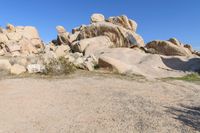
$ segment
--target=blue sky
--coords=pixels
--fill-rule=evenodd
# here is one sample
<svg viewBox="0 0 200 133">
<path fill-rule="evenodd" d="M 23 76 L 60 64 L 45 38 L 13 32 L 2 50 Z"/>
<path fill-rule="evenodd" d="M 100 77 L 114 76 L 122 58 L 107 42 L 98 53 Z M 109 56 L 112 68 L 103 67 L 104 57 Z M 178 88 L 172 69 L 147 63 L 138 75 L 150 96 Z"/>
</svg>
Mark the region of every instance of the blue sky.
<svg viewBox="0 0 200 133">
<path fill-rule="evenodd" d="M 55 27 L 58 25 L 63 25 L 69 32 L 73 28 L 78 26 L 82 24 L 89 24 L 90 20 L 91 13 L 102 13 L 107 17 L 111 16 L 115 16 L 125 14 L 130 18 L 136 21 L 139 25 L 138 29 L 138 33 L 144 38 L 145 42 L 148 42 L 156 39 L 165 40 L 171 37 L 175 37 L 186 43 L 192 44 L 196 48 L 200 49 L 200 0 L 70 0 L 12 0 L 1 0 L 0 17 L 0 24 L 3 28 L 7 23 L 11 23 L 15 25 L 31 25 L 37 27 L 43 40 L 47 42 L 56 37 L 56 32 Z"/>
</svg>

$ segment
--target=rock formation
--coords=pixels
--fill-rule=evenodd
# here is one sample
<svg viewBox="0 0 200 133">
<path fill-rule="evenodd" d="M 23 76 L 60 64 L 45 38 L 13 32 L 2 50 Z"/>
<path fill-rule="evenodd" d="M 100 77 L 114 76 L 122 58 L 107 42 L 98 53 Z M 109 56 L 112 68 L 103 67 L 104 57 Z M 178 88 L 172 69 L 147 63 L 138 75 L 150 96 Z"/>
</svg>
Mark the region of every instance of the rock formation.
<svg viewBox="0 0 200 133">
<path fill-rule="evenodd" d="M 14 27 L 13 25 L 9 24 L 6 27 L 6 29 L 2 29 L 0 35 L 0 53 L 1 57 L 3 55 L 22 56 L 22 55 L 26 56 L 30 54 L 38 54 L 43 51 L 44 47 L 44 45 L 42 41 L 39 36 L 38 32 L 35 27 L 28 26 L 22 27 L 23 26 Z"/>
<path fill-rule="evenodd" d="M 162 41 L 158 40 L 147 43 L 147 45 L 145 46 L 150 53 L 159 54 L 170 56 L 191 56 L 192 54 L 192 50 L 191 46 L 187 45 L 184 46 L 181 42 L 174 38 L 172 38 L 167 41 Z"/>
<path fill-rule="evenodd" d="M 136 33 L 138 24 L 135 21 L 130 19 L 125 15 L 113 17 L 107 19 L 101 14 L 92 14 L 89 25 L 82 25 L 73 29 L 71 34 L 62 26 L 57 26 L 56 28 L 58 36 L 47 45 L 44 45 L 35 27 L 27 26 L 23 27 L 19 26 L 16 27 L 10 24 L 6 25 L 6 29 L 0 28 L 0 70 L 8 71 L 12 74 L 21 74 L 26 72 L 33 73 L 41 73 L 45 72 L 45 64 L 47 64 L 53 59 L 58 60 L 63 57 L 77 68 L 92 71 L 94 71 L 96 67 L 111 69 L 123 74 L 131 74 L 142 75 L 148 77 L 158 77 L 179 76 L 191 71 L 195 72 L 200 70 L 200 52 L 193 50 L 191 45 L 181 43 L 177 38 L 171 38 L 166 41 L 161 41 L 157 40 L 150 42 L 145 45 L 142 37 Z"/>
</svg>

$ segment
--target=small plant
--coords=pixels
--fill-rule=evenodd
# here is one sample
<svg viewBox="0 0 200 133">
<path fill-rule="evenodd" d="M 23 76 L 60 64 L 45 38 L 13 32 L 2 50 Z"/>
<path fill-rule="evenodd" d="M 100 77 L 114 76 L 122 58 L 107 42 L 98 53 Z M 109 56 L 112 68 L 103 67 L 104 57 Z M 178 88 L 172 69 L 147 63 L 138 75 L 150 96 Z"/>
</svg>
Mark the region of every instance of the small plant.
<svg viewBox="0 0 200 133">
<path fill-rule="evenodd" d="M 200 81 L 200 75 L 196 73 L 192 74 L 189 74 L 185 76 L 182 77 L 170 78 L 169 79 L 181 80 L 186 81 Z"/>
<path fill-rule="evenodd" d="M 45 74 L 50 75 L 66 75 L 72 73 L 76 70 L 75 66 L 73 64 L 63 57 L 61 57 L 57 59 L 56 58 L 50 59 L 50 61 L 49 62 L 45 64 L 45 68 L 46 68 Z"/>
</svg>

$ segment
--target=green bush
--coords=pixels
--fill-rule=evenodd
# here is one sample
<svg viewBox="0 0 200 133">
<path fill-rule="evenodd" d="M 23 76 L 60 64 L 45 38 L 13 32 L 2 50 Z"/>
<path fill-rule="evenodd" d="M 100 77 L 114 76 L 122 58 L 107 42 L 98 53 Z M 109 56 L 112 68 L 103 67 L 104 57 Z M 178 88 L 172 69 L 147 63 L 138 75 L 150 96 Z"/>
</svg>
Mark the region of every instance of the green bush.
<svg viewBox="0 0 200 133">
<path fill-rule="evenodd" d="M 200 81 L 200 75 L 196 73 L 192 74 L 189 74 L 185 76 L 181 77 L 173 78 L 170 79 L 180 80 L 187 81 Z"/>
<path fill-rule="evenodd" d="M 51 60 L 47 63 L 45 63 L 45 67 L 46 69 L 45 74 L 50 75 L 66 75 L 72 73 L 76 70 L 75 66 L 73 64 L 63 57 L 61 57 L 57 59 L 56 58 L 50 59 Z"/>
</svg>

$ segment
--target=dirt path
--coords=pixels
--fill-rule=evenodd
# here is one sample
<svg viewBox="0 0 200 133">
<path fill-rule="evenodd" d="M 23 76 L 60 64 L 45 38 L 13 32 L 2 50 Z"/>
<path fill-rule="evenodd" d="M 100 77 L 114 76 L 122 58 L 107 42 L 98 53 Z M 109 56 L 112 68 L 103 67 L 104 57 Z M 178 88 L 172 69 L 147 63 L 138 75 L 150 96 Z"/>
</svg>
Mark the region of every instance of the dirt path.
<svg viewBox="0 0 200 133">
<path fill-rule="evenodd" d="M 200 85 L 178 81 L 144 81 L 102 76 L 79 76 L 67 79 L 55 79 L 51 80 L 33 79 L 12 79 L 0 80 L 0 133 L 64 133 L 77 132 L 90 133 L 100 132 L 107 133 L 111 132 L 116 133 L 136 132 L 147 133 L 159 132 L 160 133 L 176 133 L 200 132 Z"/>
</svg>

